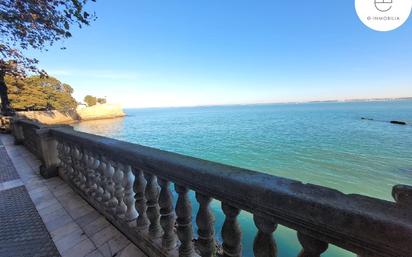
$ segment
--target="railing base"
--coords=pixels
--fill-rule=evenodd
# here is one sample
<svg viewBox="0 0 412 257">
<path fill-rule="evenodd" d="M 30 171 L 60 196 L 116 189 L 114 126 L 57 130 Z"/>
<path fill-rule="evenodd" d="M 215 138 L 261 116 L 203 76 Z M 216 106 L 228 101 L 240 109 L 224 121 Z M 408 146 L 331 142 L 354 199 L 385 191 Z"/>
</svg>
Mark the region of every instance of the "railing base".
<svg viewBox="0 0 412 257">
<path fill-rule="evenodd" d="M 14 141 L 14 145 L 23 145 L 23 141 L 24 140 L 20 139 L 15 138 Z"/>
<path fill-rule="evenodd" d="M 58 168 L 56 167 L 48 167 L 48 168 L 41 164 L 39 168 L 41 176 L 46 179 L 52 178 L 53 177 L 57 177 L 58 175 Z"/>
</svg>

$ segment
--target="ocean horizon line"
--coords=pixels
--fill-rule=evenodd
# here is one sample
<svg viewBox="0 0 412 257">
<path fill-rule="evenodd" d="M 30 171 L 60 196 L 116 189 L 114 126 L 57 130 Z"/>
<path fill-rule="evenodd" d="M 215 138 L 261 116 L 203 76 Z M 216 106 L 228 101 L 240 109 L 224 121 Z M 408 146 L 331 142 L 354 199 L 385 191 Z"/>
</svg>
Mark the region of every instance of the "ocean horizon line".
<svg viewBox="0 0 412 257">
<path fill-rule="evenodd" d="M 186 108 L 196 108 L 219 107 L 243 106 L 250 106 L 273 105 L 290 105 L 294 104 L 299 105 L 299 104 L 334 103 L 340 103 L 363 102 L 378 102 L 401 101 L 405 101 L 412 100 L 412 96 L 408 97 L 404 97 L 384 98 L 363 98 L 345 99 L 337 100 L 339 99 L 325 100 L 299 101 L 277 102 L 252 103 L 244 103 L 222 104 L 212 104 L 198 105 L 176 106 L 164 106 L 142 107 L 124 107 L 124 109 L 170 109 L 177 108 L 175 109 Z"/>
</svg>

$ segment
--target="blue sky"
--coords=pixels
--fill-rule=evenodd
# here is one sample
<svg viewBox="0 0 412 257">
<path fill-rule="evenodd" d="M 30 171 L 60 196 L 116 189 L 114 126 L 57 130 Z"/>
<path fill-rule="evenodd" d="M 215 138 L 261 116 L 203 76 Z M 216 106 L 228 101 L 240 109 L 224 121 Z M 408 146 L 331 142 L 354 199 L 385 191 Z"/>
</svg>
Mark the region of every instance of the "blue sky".
<svg viewBox="0 0 412 257">
<path fill-rule="evenodd" d="M 122 103 L 126 107 L 184 106 L 219 104 L 238 104 L 377 97 L 393 97 L 412 96 L 412 18 L 397 30 L 389 32 L 376 32 L 363 25 L 356 15 L 353 0 L 284 1 L 276 0 L 267 1 L 237 0 L 123 0 L 111 1 L 99 0 L 88 6 L 96 11 L 98 18 L 90 27 L 73 31 L 73 38 L 57 44 L 46 52 L 30 54 L 40 59 L 40 66 L 61 80 L 73 86 L 76 98 L 81 99 L 87 94 L 107 96 L 109 101 Z M 58 50 L 65 45 L 66 50 Z"/>
</svg>

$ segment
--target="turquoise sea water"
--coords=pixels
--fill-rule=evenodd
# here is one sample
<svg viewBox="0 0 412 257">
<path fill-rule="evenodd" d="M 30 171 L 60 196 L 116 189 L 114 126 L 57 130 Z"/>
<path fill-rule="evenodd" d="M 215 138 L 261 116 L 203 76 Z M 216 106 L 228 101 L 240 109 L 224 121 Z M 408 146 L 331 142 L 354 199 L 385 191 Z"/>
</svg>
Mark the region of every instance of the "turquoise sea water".
<svg viewBox="0 0 412 257">
<path fill-rule="evenodd" d="M 140 109 L 127 109 L 127 117 L 118 119 L 84 122 L 75 125 L 76 129 L 205 159 L 255 170 L 275 175 L 299 180 L 308 183 L 331 187 L 346 193 L 358 193 L 391 201 L 391 187 L 396 184 L 412 184 L 412 125 L 402 126 L 390 124 L 384 121 L 395 120 L 402 120 L 412 124 L 412 101 L 391 101 L 386 102 L 318 103 L 204 107 L 182 108 Z M 295 232 L 280 226 L 275 232 L 280 256 L 294 256 L 300 250 Z M 253 256 L 252 251 L 253 239 L 256 231 L 250 214 L 242 213 L 240 217 L 243 234 L 244 256 Z M 216 200 L 212 204 L 216 217 L 216 231 L 219 235 L 224 218 L 219 204 Z M 355 256 L 335 247 L 330 247 L 325 256 Z M 361 120 L 361 117 L 372 118 L 376 121 Z M 194 211 L 198 209 L 194 200 Z"/>
</svg>

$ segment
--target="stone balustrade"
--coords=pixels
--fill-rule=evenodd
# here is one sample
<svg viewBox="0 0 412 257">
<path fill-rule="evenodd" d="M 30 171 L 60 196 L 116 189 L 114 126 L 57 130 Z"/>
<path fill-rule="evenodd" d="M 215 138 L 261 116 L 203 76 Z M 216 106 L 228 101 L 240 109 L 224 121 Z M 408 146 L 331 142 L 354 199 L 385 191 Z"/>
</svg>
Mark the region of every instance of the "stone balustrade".
<svg viewBox="0 0 412 257">
<path fill-rule="evenodd" d="M 36 122 L 25 120 L 19 120 L 15 119 L 13 123 L 13 127 L 12 131 L 17 144 L 24 144 L 27 149 L 37 157 L 40 159 L 42 158 L 40 151 L 40 137 L 35 133 L 40 129 L 46 127 Z"/>
<path fill-rule="evenodd" d="M 214 215 L 210 205 L 212 199 L 220 200 L 225 219 L 221 232 L 223 241 L 223 257 L 242 257 L 242 232 L 237 219 L 240 211 L 250 212 L 258 231 L 253 243 L 254 257 L 277 257 L 277 247 L 273 236 L 279 224 L 295 230 L 302 248 L 299 257 L 318 257 L 332 244 L 355 253 L 363 257 L 412 257 L 412 188 L 406 185 L 395 186 L 392 193 L 395 201 L 391 202 L 358 195 L 347 195 L 332 189 L 220 164 L 108 138 L 75 131 L 67 127 L 45 127 L 18 119 L 13 127 L 16 140 L 22 142 L 34 153 L 41 153 L 44 169 L 51 175 L 57 173 L 83 197 L 147 254 L 154 257 L 169 256 L 191 257 L 196 256 L 208 257 L 216 255 Z M 200 207 L 192 220 L 192 205 L 189 191 L 194 191 Z M 192 232 L 197 226 L 197 233 Z"/>
</svg>

